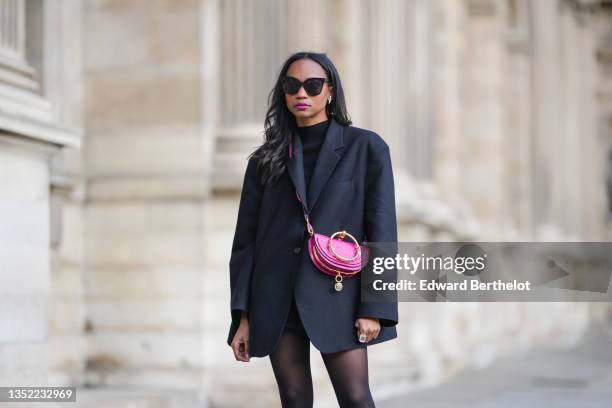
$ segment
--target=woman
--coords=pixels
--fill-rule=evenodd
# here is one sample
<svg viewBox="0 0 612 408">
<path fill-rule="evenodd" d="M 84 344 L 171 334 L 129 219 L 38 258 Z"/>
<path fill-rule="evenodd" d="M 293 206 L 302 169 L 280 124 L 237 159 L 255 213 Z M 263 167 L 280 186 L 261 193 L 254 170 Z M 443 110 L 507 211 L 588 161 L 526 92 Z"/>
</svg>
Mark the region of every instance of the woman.
<svg viewBox="0 0 612 408">
<path fill-rule="evenodd" d="M 334 289 L 334 279 L 318 270 L 310 258 L 307 247 L 308 233 L 302 207 L 307 210 L 314 232 L 331 236 L 335 231 L 346 230 L 359 242 L 397 242 L 397 232 L 393 176 L 388 144 L 374 132 L 352 126 L 346 109 L 342 85 L 336 68 L 325 54 L 300 52 L 293 55 L 283 65 L 275 86 L 269 96 L 269 107 L 265 122 L 265 142 L 250 156 L 245 174 L 230 262 L 231 310 L 232 322 L 226 342 L 232 347 L 236 360 L 247 362 L 252 357 L 269 356 L 278 385 L 283 407 L 312 406 L 313 396 L 309 351 L 310 341 L 320 351 L 334 388 L 340 406 L 374 406 L 368 383 L 367 345 L 377 344 L 397 337 L 395 326 L 398 322 L 397 304 L 393 302 L 361 302 L 361 274 L 343 281 L 341 290 Z"/>
</svg>

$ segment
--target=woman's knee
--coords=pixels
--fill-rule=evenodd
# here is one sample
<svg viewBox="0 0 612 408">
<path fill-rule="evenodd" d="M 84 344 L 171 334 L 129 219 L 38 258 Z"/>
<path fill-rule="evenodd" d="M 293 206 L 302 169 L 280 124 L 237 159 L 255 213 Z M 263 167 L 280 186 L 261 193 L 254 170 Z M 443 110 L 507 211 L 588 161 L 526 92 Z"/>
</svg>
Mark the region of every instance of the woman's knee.
<svg viewBox="0 0 612 408">
<path fill-rule="evenodd" d="M 339 403 L 341 408 L 371 408 L 375 407 L 372 396 L 368 387 L 364 388 L 357 388 L 349 390 L 344 390 L 339 397 Z"/>
<path fill-rule="evenodd" d="M 292 408 L 304 407 L 305 408 L 311 408 L 313 405 L 313 392 L 312 387 L 292 386 L 285 387 L 281 390 L 280 395 L 283 408 L 291 407 Z"/>
</svg>

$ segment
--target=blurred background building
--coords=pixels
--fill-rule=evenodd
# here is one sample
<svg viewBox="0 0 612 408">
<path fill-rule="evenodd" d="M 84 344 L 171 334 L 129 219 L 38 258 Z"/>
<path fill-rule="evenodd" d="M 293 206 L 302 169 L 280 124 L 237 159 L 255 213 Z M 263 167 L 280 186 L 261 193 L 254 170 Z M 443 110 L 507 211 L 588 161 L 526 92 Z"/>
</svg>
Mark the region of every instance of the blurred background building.
<svg viewBox="0 0 612 408">
<path fill-rule="evenodd" d="M 0 385 L 73 385 L 142 391 L 121 398 L 159 398 L 186 406 L 199 400 L 216 407 L 278 405 L 276 385 L 268 359 L 252 359 L 250 364 L 237 363 L 225 341 L 229 324 L 229 257 L 246 157 L 261 141 L 267 97 L 283 61 L 295 50 L 327 52 L 341 72 L 354 125 L 376 131 L 392 146 L 400 240 L 609 241 L 612 229 L 612 0 L 147 0 L 0 0 Z M 603 303 L 400 303 L 399 339 L 370 349 L 370 375 L 374 396 L 379 398 L 442 382 L 464 367 L 484 367 L 497 357 L 520 352 L 541 344 L 558 347 L 574 343 L 591 324 L 612 324 L 611 308 Z M 317 400 L 323 407 L 336 402 L 318 351 L 311 349 Z"/>
</svg>

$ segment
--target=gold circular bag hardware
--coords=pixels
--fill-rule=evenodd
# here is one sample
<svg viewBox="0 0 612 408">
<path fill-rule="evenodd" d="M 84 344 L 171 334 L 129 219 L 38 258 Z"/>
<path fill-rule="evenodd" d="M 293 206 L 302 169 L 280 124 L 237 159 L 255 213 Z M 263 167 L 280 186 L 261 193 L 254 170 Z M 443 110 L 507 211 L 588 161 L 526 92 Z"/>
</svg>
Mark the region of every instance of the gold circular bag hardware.
<svg viewBox="0 0 612 408">
<path fill-rule="evenodd" d="M 343 230 L 336 232 L 330 237 L 328 245 L 329 250 L 339 259 L 346 261 L 352 261 L 361 255 L 361 249 L 358 242 L 356 240 L 351 234 Z M 352 239 L 356 246 L 357 250 L 355 254 L 352 258 L 346 258 L 336 253 L 332 245 L 333 237 L 340 234 L 340 238 L 343 239 L 348 236 Z"/>
<path fill-rule="evenodd" d="M 341 274 L 339 274 L 335 276 L 335 280 L 336 282 L 334 286 L 334 287 L 336 291 L 340 291 L 343 289 L 342 280 L 343 278 Z"/>
</svg>

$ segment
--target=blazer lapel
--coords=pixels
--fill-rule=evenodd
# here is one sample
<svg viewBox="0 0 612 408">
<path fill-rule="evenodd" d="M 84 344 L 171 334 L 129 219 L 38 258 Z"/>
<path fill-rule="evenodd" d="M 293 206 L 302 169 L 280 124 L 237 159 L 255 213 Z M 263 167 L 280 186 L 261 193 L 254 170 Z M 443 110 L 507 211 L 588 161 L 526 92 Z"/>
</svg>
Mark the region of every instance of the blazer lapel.
<svg viewBox="0 0 612 408">
<path fill-rule="evenodd" d="M 321 192 L 341 157 L 341 155 L 335 151 L 343 146 L 343 126 L 331 117 L 326 135 L 320 149 L 307 192 L 304 178 L 303 157 L 303 150 L 300 138 L 295 133 L 292 135 L 293 145 L 293 156 L 287 163 L 287 169 L 291 179 L 295 187 L 298 191 L 309 214 L 314 207 Z"/>
<path fill-rule="evenodd" d="M 303 157 L 303 150 L 300 138 L 294 133 L 292 134 L 293 148 L 293 153 L 292 158 L 287 161 L 287 170 L 293 183 L 299 194 L 304 204 L 304 207 L 308 210 L 307 198 L 304 174 Z M 297 202 L 297 197 L 294 198 Z"/>
<path fill-rule="evenodd" d="M 335 151 L 343 146 L 343 126 L 333 118 L 331 118 L 324 141 L 321 146 L 312 176 L 307 191 L 307 197 L 309 205 L 309 211 L 312 211 L 316 204 L 322 190 L 326 184 L 341 156 L 341 155 Z"/>
</svg>

